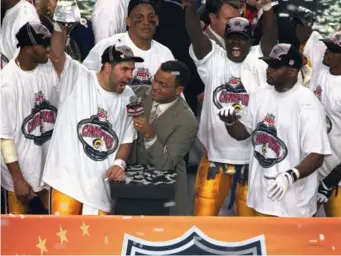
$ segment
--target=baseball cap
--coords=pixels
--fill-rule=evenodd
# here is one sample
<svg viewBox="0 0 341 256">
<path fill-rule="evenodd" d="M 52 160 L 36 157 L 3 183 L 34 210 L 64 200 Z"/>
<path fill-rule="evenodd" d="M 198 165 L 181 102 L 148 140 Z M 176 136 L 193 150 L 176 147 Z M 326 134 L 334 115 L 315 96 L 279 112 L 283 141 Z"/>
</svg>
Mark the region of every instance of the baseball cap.
<svg viewBox="0 0 341 256">
<path fill-rule="evenodd" d="M 259 58 L 266 62 L 270 67 L 275 68 L 279 68 L 285 66 L 287 66 L 298 69 L 302 68 L 303 64 L 302 56 L 297 48 L 289 44 L 287 44 L 281 43 L 274 46 L 269 56 L 267 56 Z"/>
<path fill-rule="evenodd" d="M 124 45 L 116 46 L 117 45 L 114 45 L 110 46 L 103 52 L 102 57 L 102 64 L 107 63 L 107 62 L 111 63 L 115 62 L 115 63 L 127 61 L 143 62 L 144 60 L 143 58 L 134 56 L 132 50 L 128 47 Z"/>
<path fill-rule="evenodd" d="M 132 10 L 137 6 L 141 4 L 147 4 L 151 5 L 154 9 L 155 11 L 155 8 L 156 0 L 130 0 L 128 6 L 128 16 L 129 16 Z"/>
<path fill-rule="evenodd" d="M 39 23 L 32 22 L 28 22 L 20 28 L 16 35 L 16 37 L 18 41 L 17 47 L 21 47 L 22 48 L 28 46 L 39 45 L 46 46 L 46 47 L 50 45 L 51 35 L 49 31 L 43 24 Z"/>
<path fill-rule="evenodd" d="M 329 50 L 336 53 L 341 53 L 341 31 L 334 33 L 330 38 L 324 39 L 319 39 L 323 42 L 324 42 Z"/>
<path fill-rule="evenodd" d="M 226 38 L 231 35 L 233 34 L 237 34 L 247 36 L 245 37 L 251 38 L 253 34 L 252 29 L 252 27 L 250 23 L 247 19 L 241 17 L 237 17 L 229 20 L 226 25 L 225 32 L 225 36 Z"/>
</svg>

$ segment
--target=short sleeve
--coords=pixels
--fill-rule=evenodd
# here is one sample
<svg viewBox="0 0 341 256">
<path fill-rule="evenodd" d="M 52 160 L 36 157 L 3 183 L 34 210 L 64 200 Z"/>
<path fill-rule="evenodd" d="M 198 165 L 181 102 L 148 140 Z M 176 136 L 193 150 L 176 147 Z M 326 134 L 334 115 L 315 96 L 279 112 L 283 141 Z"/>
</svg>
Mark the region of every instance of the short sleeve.
<svg viewBox="0 0 341 256">
<path fill-rule="evenodd" d="M 210 41 L 212 45 L 212 49 L 203 59 L 199 60 L 197 58 L 194 52 L 192 43 L 190 46 L 189 53 L 194 62 L 197 67 L 198 73 L 204 84 L 207 86 L 211 85 L 211 82 L 216 74 L 215 74 L 214 70 L 223 68 L 224 66 L 225 61 L 226 57 L 226 51 L 218 45 L 212 40 L 210 40 Z"/>
<path fill-rule="evenodd" d="M 5 81 L 3 81 L 3 76 L 0 76 L 0 78 L 2 82 L 2 84 L 0 88 L 0 115 L 1 119 L 0 124 L 0 137 L 3 139 L 10 139 L 10 140 L 14 139 L 15 133 L 17 128 L 16 125 L 17 116 L 16 118 L 17 110 L 17 99 L 15 91 L 15 86 L 12 84 L 8 83 Z"/>
<path fill-rule="evenodd" d="M 303 54 L 309 59 L 310 59 L 312 64 L 312 68 L 314 69 L 318 67 L 322 61 L 326 48 L 325 44 L 321 41 L 319 40 L 323 38 L 318 32 L 314 31 L 309 38 L 305 45 Z"/>
<path fill-rule="evenodd" d="M 313 153 L 317 153 L 325 155 L 331 155 L 331 150 L 327 133 L 326 118 L 325 112 L 322 106 L 318 106 L 308 105 L 310 106 L 305 106 L 301 109 L 299 117 L 300 117 L 299 122 L 299 127 L 301 136 L 300 141 L 301 151 L 307 154 Z"/>
</svg>

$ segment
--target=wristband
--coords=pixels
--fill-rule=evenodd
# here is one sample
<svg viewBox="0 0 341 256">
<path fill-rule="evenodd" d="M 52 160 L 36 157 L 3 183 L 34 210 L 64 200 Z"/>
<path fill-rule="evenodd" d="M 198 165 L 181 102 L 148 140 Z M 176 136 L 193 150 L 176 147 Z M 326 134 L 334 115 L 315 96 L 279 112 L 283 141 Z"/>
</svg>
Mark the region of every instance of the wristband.
<svg viewBox="0 0 341 256">
<path fill-rule="evenodd" d="M 268 10 L 272 9 L 272 2 L 268 2 L 270 3 L 267 3 L 261 6 L 264 11 L 270 11 Z"/>
<path fill-rule="evenodd" d="M 234 121 L 231 123 L 225 123 L 225 125 L 229 127 L 230 126 L 232 126 L 236 124 L 237 123 L 237 119 L 236 121 Z"/>
<path fill-rule="evenodd" d="M 124 160 L 120 159 L 116 159 L 113 164 L 113 166 L 118 166 L 122 168 L 124 171 L 126 168 L 126 162 Z"/>
<path fill-rule="evenodd" d="M 60 23 L 56 22 L 54 22 L 53 29 L 57 32 L 62 32 L 62 25 Z"/>
<path fill-rule="evenodd" d="M 300 173 L 297 168 L 291 168 L 288 172 L 291 176 L 292 177 L 294 182 L 297 181 L 300 177 Z"/>
<path fill-rule="evenodd" d="M 16 148 L 13 140 L 3 139 L 1 139 L 1 150 L 3 158 L 6 164 L 7 163 L 12 163 L 17 161 L 18 160 L 16 150 Z"/>
</svg>

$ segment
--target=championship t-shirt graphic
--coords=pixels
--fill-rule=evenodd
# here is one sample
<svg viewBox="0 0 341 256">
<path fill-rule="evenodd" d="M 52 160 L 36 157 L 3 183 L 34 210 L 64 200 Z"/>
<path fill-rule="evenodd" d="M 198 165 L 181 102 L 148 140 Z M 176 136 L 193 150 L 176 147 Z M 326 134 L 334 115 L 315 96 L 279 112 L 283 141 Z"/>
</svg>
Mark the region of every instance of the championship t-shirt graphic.
<svg viewBox="0 0 341 256">
<path fill-rule="evenodd" d="M 40 146 L 50 139 L 52 135 L 57 114 L 57 108 L 49 103 L 51 102 L 46 100 L 43 93 L 40 91 L 35 94 L 35 103 L 30 115 L 25 118 L 22 125 L 22 131 L 24 135 L 27 139 L 33 140 L 36 145 Z"/>
<path fill-rule="evenodd" d="M 89 119 L 85 119 L 79 122 L 77 127 L 78 133 L 78 137 L 83 146 L 84 151 L 87 156 L 93 160 L 98 161 L 106 160 L 108 156 L 114 152 L 115 152 L 118 146 L 118 138 L 115 132 L 112 128 L 111 124 L 108 120 L 108 116 L 107 111 L 99 107 L 97 115 L 92 115 Z"/>
<path fill-rule="evenodd" d="M 263 121 L 259 123 L 255 129 L 252 134 L 252 142 L 254 149 L 254 156 L 258 161 L 260 165 L 264 168 L 269 168 L 282 161 L 287 156 L 288 152 L 287 147 L 281 139 L 277 137 L 277 130 L 275 126 L 275 116 L 271 114 L 267 114 Z"/>
<path fill-rule="evenodd" d="M 139 85 L 143 84 L 150 85 L 152 84 L 152 77 L 148 69 L 140 67 L 141 68 L 138 68 L 136 73 L 132 80 L 130 82 L 131 85 Z"/>
<path fill-rule="evenodd" d="M 315 91 L 314 89 L 314 93 L 321 102 L 322 90 L 321 85 L 320 87 L 319 85 L 316 89 Z M 331 133 L 330 132 L 332 129 L 332 123 L 329 117 L 327 116 L 326 116 L 327 132 L 327 133 Z"/>
<path fill-rule="evenodd" d="M 213 93 L 213 101 L 215 106 L 219 109 L 225 107 L 229 104 L 234 103 L 239 103 L 244 106 L 247 106 L 249 101 L 249 95 L 245 89 L 240 79 L 241 78 L 237 78 L 233 77 L 228 82 L 216 88 Z"/>
</svg>

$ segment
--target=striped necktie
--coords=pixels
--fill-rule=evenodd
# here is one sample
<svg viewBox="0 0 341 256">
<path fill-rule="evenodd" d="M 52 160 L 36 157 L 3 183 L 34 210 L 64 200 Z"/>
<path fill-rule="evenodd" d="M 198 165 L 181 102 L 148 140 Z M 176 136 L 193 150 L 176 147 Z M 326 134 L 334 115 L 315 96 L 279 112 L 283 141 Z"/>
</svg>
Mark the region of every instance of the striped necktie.
<svg viewBox="0 0 341 256">
<path fill-rule="evenodd" d="M 149 123 L 152 123 L 157 117 L 159 108 L 159 104 L 154 104 L 149 117 Z"/>
</svg>

